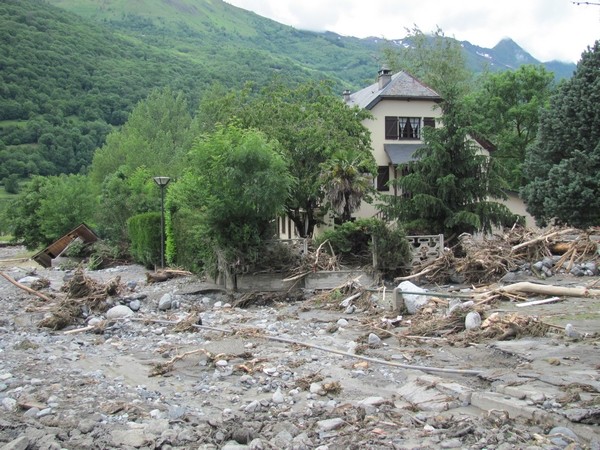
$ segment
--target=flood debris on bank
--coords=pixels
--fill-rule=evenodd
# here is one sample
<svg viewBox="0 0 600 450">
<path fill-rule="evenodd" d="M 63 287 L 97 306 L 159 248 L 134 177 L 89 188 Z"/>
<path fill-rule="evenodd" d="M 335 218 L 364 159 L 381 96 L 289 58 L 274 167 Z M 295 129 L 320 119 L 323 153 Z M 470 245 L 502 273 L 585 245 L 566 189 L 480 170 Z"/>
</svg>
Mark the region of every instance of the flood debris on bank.
<svg viewBox="0 0 600 450">
<path fill-rule="evenodd" d="M 154 283 L 147 280 L 141 268 L 133 278 L 125 268 L 102 273 L 104 281 L 87 271 L 73 272 L 60 289 L 38 285 L 47 302 L 24 290 L 2 301 L 0 381 L 0 444 L 32 448 L 223 448 L 250 449 L 269 448 L 318 449 L 357 448 L 489 448 L 506 449 L 598 448 L 599 439 L 597 334 L 550 322 L 535 302 L 552 300 L 543 307 L 569 309 L 575 299 L 595 301 L 600 287 L 593 265 L 598 257 L 595 232 L 555 230 L 541 234 L 512 230 L 505 236 L 520 233 L 518 238 L 498 237 L 478 245 L 472 237 L 464 236 L 462 249 L 420 268 L 391 284 L 370 285 L 355 276 L 329 290 L 227 293 L 185 275 Z M 329 256 L 319 254 L 291 276 L 298 276 L 316 267 L 335 268 Z M 28 323 L 23 317 L 43 318 Z M 538 263 L 550 270 L 531 268 Z M 572 270 L 584 266 L 581 276 Z M 35 327 L 45 320 L 47 327 Z"/>
<path fill-rule="evenodd" d="M 598 275 L 600 228 L 591 228 L 587 230 L 570 229 L 554 229 L 537 233 L 529 229 L 521 228 L 514 228 L 502 234 L 497 234 L 490 237 L 474 237 L 468 234 L 460 236 L 456 248 L 449 249 L 440 257 L 433 261 L 426 261 L 420 266 L 415 267 L 409 276 L 398 278 L 398 280 L 411 279 L 421 279 L 432 284 L 441 284 L 454 283 L 480 285 L 495 282 L 508 274 L 533 276 L 543 280 L 557 274 L 569 274 L 577 277 Z"/>
</svg>

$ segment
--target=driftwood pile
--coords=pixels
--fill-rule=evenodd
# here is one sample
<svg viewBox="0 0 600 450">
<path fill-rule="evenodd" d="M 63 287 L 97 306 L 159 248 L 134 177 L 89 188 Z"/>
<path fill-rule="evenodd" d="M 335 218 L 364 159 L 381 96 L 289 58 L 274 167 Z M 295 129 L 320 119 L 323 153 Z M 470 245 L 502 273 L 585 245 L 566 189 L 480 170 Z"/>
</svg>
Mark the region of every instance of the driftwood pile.
<svg viewBox="0 0 600 450">
<path fill-rule="evenodd" d="M 497 280 L 507 273 L 516 270 L 523 265 L 546 258 L 555 258 L 554 266 L 569 271 L 573 265 L 585 259 L 599 259 L 600 228 L 591 228 L 587 230 L 580 230 L 571 228 L 550 230 L 541 234 L 522 228 L 514 228 L 501 235 L 495 235 L 491 237 L 473 238 L 469 233 L 459 237 L 459 243 L 454 249 L 449 249 L 441 256 L 435 260 L 426 262 L 414 268 L 411 275 L 395 279 L 404 280 L 420 278 L 435 284 L 444 284 L 450 282 L 472 284 L 488 284 Z"/>
<path fill-rule="evenodd" d="M 50 328 L 54 330 L 60 330 L 76 323 L 82 316 L 84 310 L 102 313 L 108 309 L 109 305 L 106 300 L 110 297 L 119 294 L 124 288 L 120 281 L 120 277 L 116 277 L 105 284 L 96 281 L 85 275 L 83 268 L 78 268 L 72 277 L 63 285 L 61 291 L 67 295 L 53 306 L 50 314 L 38 323 L 38 327 Z"/>
<path fill-rule="evenodd" d="M 282 281 L 287 282 L 293 282 L 301 279 L 312 273 L 319 271 L 333 271 L 340 270 L 340 263 L 328 240 L 324 240 L 314 252 L 309 251 L 305 254 L 302 257 L 299 265 L 290 270 L 287 277 Z M 329 247 L 329 252 L 325 251 L 324 246 Z"/>
</svg>

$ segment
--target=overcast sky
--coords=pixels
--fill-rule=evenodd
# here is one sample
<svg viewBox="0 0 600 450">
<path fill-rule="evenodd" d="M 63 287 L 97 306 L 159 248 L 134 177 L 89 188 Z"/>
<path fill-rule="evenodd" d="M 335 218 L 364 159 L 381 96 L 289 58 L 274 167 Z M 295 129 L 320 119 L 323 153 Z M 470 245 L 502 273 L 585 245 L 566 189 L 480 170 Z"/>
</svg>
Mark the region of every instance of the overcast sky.
<svg viewBox="0 0 600 450">
<path fill-rule="evenodd" d="M 578 5 L 570 0 L 416 0 L 409 1 L 403 0 L 224 0 L 229 3 L 299 29 L 318 31 L 332 31 L 342 35 L 362 38 L 371 36 L 389 39 L 404 38 L 407 29 L 416 26 L 422 31 L 428 33 L 440 27 L 446 36 L 468 41 L 472 44 L 487 48 L 493 47 L 502 39 L 508 37 L 541 62 L 556 60 L 577 63 L 582 52 L 600 38 L 600 0 L 591 1 Z"/>
</svg>

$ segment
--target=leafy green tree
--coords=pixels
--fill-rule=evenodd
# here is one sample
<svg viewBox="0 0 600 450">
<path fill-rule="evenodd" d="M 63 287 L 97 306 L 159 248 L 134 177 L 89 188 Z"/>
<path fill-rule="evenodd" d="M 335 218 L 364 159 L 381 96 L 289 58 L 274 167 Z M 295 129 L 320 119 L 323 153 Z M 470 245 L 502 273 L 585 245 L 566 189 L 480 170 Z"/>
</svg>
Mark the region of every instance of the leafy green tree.
<svg viewBox="0 0 600 450">
<path fill-rule="evenodd" d="M 403 223 L 409 232 L 429 234 L 443 233 L 448 241 L 452 242 L 462 232 L 492 232 L 492 227 L 513 224 L 516 218 L 505 205 L 490 200 L 505 198 L 503 191 L 504 184 L 498 173 L 498 167 L 494 160 L 478 152 L 473 142 L 469 137 L 469 120 L 464 103 L 458 99 L 458 94 L 448 90 L 442 104 L 444 126 L 433 129 L 427 128 L 424 133 L 425 146 L 415 152 L 416 159 L 409 164 L 409 174 L 393 181 L 405 195 L 398 197 L 390 196 L 388 205 L 382 209 Z"/>
<path fill-rule="evenodd" d="M 48 182 L 42 189 L 43 197 L 41 201 L 38 216 L 41 223 L 41 230 L 46 243 L 50 243 L 57 239 L 83 222 L 91 226 L 95 225 L 93 220 L 97 205 L 97 200 L 88 178 L 82 175 L 62 175 L 54 177 L 49 177 Z"/>
<path fill-rule="evenodd" d="M 351 220 L 351 214 L 359 208 L 363 200 L 368 199 L 374 192 L 372 180 L 376 172 L 376 167 L 373 163 L 372 157 L 368 159 L 363 156 L 365 155 L 351 149 L 347 151 L 338 151 L 329 159 L 321 165 L 321 181 L 325 192 L 325 196 L 334 211 L 340 218 L 342 223 Z"/>
<path fill-rule="evenodd" d="M 215 131 L 219 125 L 225 125 L 237 120 L 243 123 L 245 118 L 251 117 L 251 96 L 253 93 L 253 85 L 248 83 L 241 89 L 230 90 L 220 83 L 215 83 L 203 93 L 199 106 L 193 121 L 192 127 L 194 135 L 211 133 Z"/>
<path fill-rule="evenodd" d="M 560 85 L 555 95 L 551 96 L 549 108 L 542 113 L 537 140 L 527 152 L 524 167 L 525 178 L 528 182 L 522 190 L 522 195 L 526 202 L 528 211 L 534 216 L 539 225 L 545 225 L 554 218 L 560 223 L 578 227 L 596 226 L 600 224 L 600 143 L 600 50 L 600 41 L 596 41 L 593 47 L 589 48 L 583 53 L 573 77 Z"/>
<path fill-rule="evenodd" d="M 412 29 L 407 29 L 407 34 L 403 41 L 409 42 L 409 46 L 395 47 L 387 47 L 384 51 L 384 58 L 392 71 L 404 70 L 425 83 L 437 92 L 443 97 L 449 94 L 461 98 L 473 88 L 473 74 L 467 69 L 465 57 L 459 42 L 454 39 L 447 38 L 442 30 L 438 28 L 430 34 L 423 33 L 417 26 Z"/>
<path fill-rule="evenodd" d="M 132 171 L 125 166 L 107 176 L 102 184 L 99 197 L 99 204 L 95 219 L 98 233 L 105 239 L 114 244 L 124 252 L 129 245 L 127 222 L 129 218 L 135 215 L 147 212 L 160 210 L 160 203 L 156 185 L 153 180 L 153 176 L 146 167 L 140 167 Z"/>
<path fill-rule="evenodd" d="M 15 242 L 20 242 L 29 249 L 35 249 L 43 244 L 47 243 L 42 232 L 40 218 L 38 214 L 43 197 L 43 188 L 49 182 L 47 178 L 39 176 L 34 176 L 24 187 L 21 191 L 17 199 L 13 201 L 8 209 L 8 214 L 11 226 L 11 233 Z"/>
<path fill-rule="evenodd" d="M 4 188 L 7 193 L 13 194 L 17 194 L 19 190 L 19 177 L 15 174 L 11 174 L 3 180 L 4 184 Z"/>
<path fill-rule="evenodd" d="M 218 271 L 228 276 L 240 271 L 244 265 L 253 263 L 264 240 L 274 235 L 273 219 L 281 213 L 293 182 L 287 168 L 287 162 L 274 141 L 268 141 L 263 133 L 253 130 L 245 130 L 233 125 L 218 128 L 215 133 L 205 136 L 194 144 L 187 158 L 188 171 L 168 190 L 167 201 L 170 218 L 168 222 L 171 226 L 181 216 L 194 218 L 186 222 L 194 225 L 184 233 L 176 236 L 171 233 L 167 241 L 169 255 L 177 254 L 177 249 L 192 240 L 199 248 L 199 256 L 206 269 L 213 273 Z"/>
<path fill-rule="evenodd" d="M 12 234 L 16 242 L 21 242 L 31 249 L 51 243 L 83 222 L 92 225 L 92 221 L 96 207 L 96 199 L 87 177 L 80 175 L 63 175 L 52 177 L 45 177 L 36 176 L 25 186 L 9 210 L 12 225 Z"/>
<path fill-rule="evenodd" d="M 298 234 L 303 237 L 311 236 L 315 227 L 321 220 L 320 214 L 325 213 L 325 199 L 320 176 L 322 164 L 327 162 L 335 153 L 352 152 L 363 160 L 374 162 L 370 147 L 370 134 L 361 122 L 370 116 L 369 112 L 355 107 L 350 109 L 338 96 L 333 94 L 329 85 L 322 83 L 307 83 L 292 89 L 281 84 L 276 84 L 265 89 L 252 106 L 251 125 L 262 130 L 270 137 L 280 142 L 285 151 L 290 164 L 290 171 L 296 182 L 286 203 L 286 214 L 294 223 Z"/>
<path fill-rule="evenodd" d="M 320 176 L 322 164 L 326 162 L 336 153 L 352 152 L 371 165 L 375 165 L 370 146 L 370 136 L 362 121 L 370 116 L 369 112 L 356 107 L 350 108 L 333 92 L 329 84 L 322 82 L 309 82 L 291 87 L 280 80 L 275 80 L 259 92 L 253 93 L 250 84 L 242 91 L 225 94 L 218 89 L 206 96 L 201 102 L 198 129 L 209 132 L 218 123 L 237 123 L 244 127 L 262 130 L 270 139 L 278 140 L 285 152 L 289 164 L 289 170 L 296 181 L 285 207 L 286 214 L 294 223 L 298 234 L 304 237 L 312 235 L 314 228 L 321 220 L 325 211 L 325 194 Z"/>
<path fill-rule="evenodd" d="M 154 91 L 136 106 L 125 125 L 119 130 L 115 131 L 108 136 L 105 145 L 95 152 L 91 170 L 92 179 L 99 184 L 109 175 L 124 167 L 131 171 L 139 167 L 144 166 L 157 176 L 169 175 L 174 177 L 181 168 L 177 166 L 191 145 L 192 137 L 190 130 L 191 118 L 186 101 L 181 93 L 176 94 L 169 89 Z"/>
<path fill-rule="evenodd" d="M 522 169 L 527 147 L 535 141 L 538 129 L 540 112 L 547 104 L 553 88 L 553 74 L 542 66 L 524 65 L 515 70 L 488 74 L 484 79 L 481 86 L 470 99 L 471 108 L 474 113 L 473 121 L 478 135 L 484 136 L 493 143 L 496 148 L 492 156 L 505 167 L 510 188 L 518 191 L 523 183 Z"/>
<path fill-rule="evenodd" d="M 416 27 L 407 38 L 411 46 L 397 52 L 388 49 L 387 57 L 392 67 L 403 69 L 425 82 L 440 94 L 442 101 L 439 106 L 442 112 L 443 122 L 441 127 L 424 129 L 424 146 L 415 153 L 416 159 L 408 164 L 408 175 L 397 178 L 392 183 L 405 194 L 399 197 L 390 196 L 382 210 L 402 223 L 410 233 L 443 233 L 450 242 L 463 232 L 491 232 L 493 226 L 512 224 L 516 218 L 507 207 L 493 200 L 507 198 L 502 189 L 506 187 L 500 167 L 494 160 L 479 152 L 472 138 L 475 134 L 472 126 L 473 120 L 466 98 L 473 87 L 472 77 L 466 66 L 466 62 L 459 42 L 453 39 L 447 39 L 439 28 L 429 36 L 424 34 Z"/>
</svg>

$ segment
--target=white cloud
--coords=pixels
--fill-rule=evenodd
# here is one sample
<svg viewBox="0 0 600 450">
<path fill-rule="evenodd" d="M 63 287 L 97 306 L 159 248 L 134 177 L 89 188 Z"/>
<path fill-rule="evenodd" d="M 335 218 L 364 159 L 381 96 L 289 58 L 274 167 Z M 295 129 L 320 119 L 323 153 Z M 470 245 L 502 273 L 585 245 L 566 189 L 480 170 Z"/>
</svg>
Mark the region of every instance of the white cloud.
<svg viewBox="0 0 600 450">
<path fill-rule="evenodd" d="M 405 37 L 407 28 L 412 29 L 415 25 L 424 32 L 430 32 L 439 26 L 446 35 L 484 47 L 492 47 L 505 37 L 511 38 L 538 60 L 547 61 L 555 59 L 577 63 L 584 50 L 600 37 L 600 6 L 590 5 L 576 5 L 570 0 L 471 0 L 456 2 L 438 0 L 422 0 L 409 2 L 389 0 L 225 0 L 229 3 L 299 29 L 318 31 L 332 31 L 343 35 L 359 37 L 375 36 L 391 39 Z"/>
</svg>

